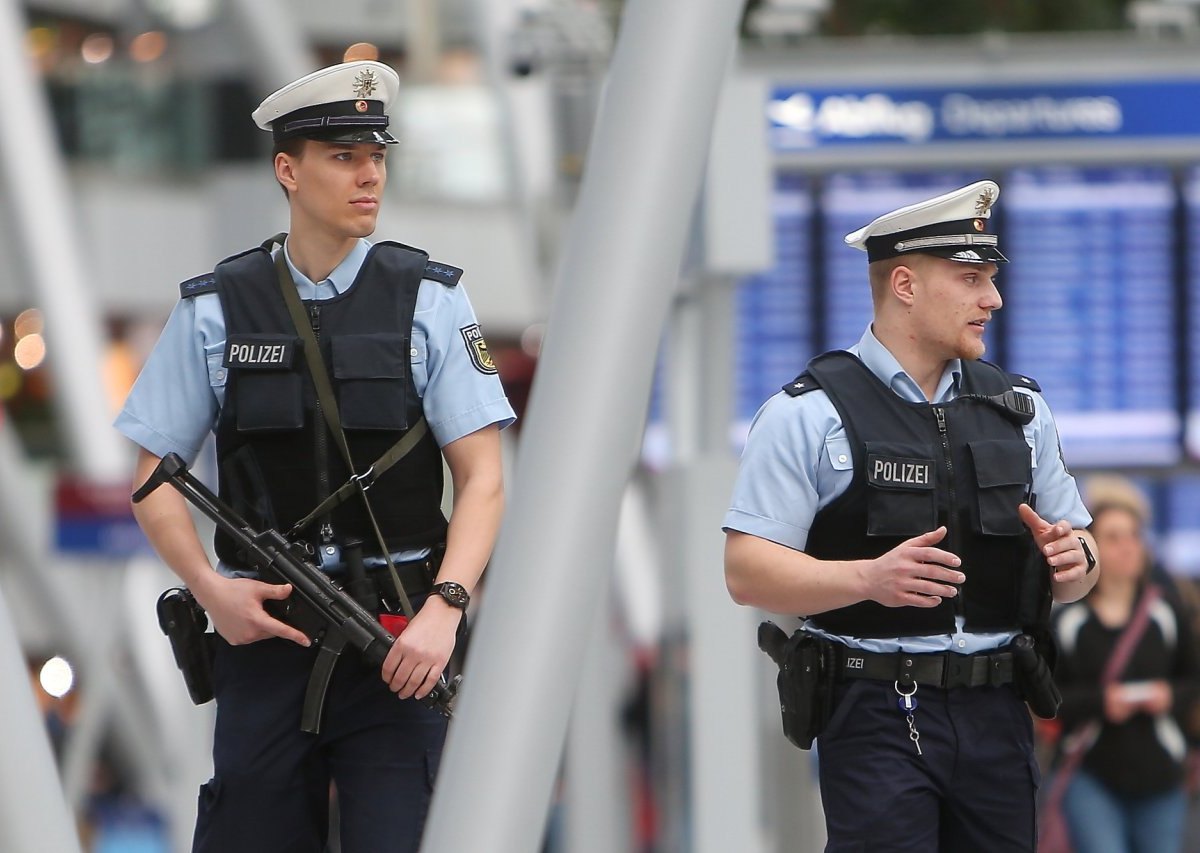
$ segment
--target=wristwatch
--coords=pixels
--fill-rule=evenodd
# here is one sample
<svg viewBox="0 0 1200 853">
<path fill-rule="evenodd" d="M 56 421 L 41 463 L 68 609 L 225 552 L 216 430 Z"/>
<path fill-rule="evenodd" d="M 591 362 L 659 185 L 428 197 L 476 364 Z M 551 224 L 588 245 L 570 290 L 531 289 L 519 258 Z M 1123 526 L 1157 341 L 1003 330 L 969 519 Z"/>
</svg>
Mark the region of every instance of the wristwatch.
<svg viewBox="0 0 1200 853">
<path fill-rule="evenodd" d="M 1097 565 L 1097 561 L 1084 537 L 1080 536 L 1078 539 L 1086 559 L 1087 566 L 1085 574 L 1091 573 Z"/>
<path fill-rule="evenodd" d="M 470 596 L 466 589 L 461 584 L 451 581 L 445 581 L 434 585 L 431 591 L 439 595 L 443 598 L 451 605 L 462 610 L 466 609 L 470 601 Z"/>
</svg>

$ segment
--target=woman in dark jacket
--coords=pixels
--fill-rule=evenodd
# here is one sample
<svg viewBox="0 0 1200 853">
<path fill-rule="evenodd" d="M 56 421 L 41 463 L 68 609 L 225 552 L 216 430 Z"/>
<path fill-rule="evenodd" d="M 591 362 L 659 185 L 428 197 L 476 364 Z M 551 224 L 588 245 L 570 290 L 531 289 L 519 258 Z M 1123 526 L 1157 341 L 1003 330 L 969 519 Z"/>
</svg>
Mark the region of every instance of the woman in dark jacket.
<svg viewBox="0 0 1200 853">
<path fill-rule="evenodd" d="M 1061 650 L 1055 676 L 1063 693 L 1061 743 L 1066 744 L 1092 720 L 1101 720 L 1100 731 L 1067 789 L 1063 809 L 1077 853 L 1170 853 L 1181 849 L 1186 812 L 1185 761 L 1188 745 L 1184 733 L 1185 719 L 1200 693 L 1200 668 L 1189 618 L 1172 592 L 1165 589 L 1149 609 L 1149 619 L 1122 674 L 1104 690 L 1099 682 L 1113 648 L 1132 618 L 1151 579 L 1151 562 L 1142 529 L 1143 516 L 1132 506 L 1114 503 L 1094 506 L 1091 530 L 1097 542 L 1102 573 L 1094 590 L 1084 600 L 1062 607 L 1054 615 L 1054 630 Z"/>
</svg>

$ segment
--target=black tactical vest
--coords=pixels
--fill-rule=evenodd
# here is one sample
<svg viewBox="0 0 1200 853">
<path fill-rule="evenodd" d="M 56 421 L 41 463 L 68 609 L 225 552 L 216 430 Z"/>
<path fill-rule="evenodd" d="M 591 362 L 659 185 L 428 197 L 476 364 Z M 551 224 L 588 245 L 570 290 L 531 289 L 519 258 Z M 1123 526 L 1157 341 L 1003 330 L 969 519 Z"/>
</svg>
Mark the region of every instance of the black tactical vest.
<svg viewBox="0 0 1200 853">
<path fill-rule="evenodd" d="M 221 262 L 214 271 L 214 287 L 220 299 L 227 330 L 225 400 L 216 429 L 220 495 L 253 526 L 270 526 L 285 533 L 351 476 L 322 415 L 297 332 L 282 297 L 271 255 L 260 247 Z M 424 252 L 393 243 L 374 244 L 350 289 L 334 298 L 304 303 L 334 390 L 341 420 L 357 473 L 362 474 L 422 416 L 422 403 L 413 386 L 410 365 L 411 330 L 418 290 L 429 258 Z M 447 523 L 440 509 L 443 486 L 442 460 L 430 432 L 401 460 L 383 474 L 367 492 L 389 551 L 434 545 L 444 540 Z M 335 541 L 362 540 L 366 554 L 379 554 L 379 547 L 361 498 L 353 496 L 297 535 L 316 546 L 331 532 Z M 230 539 L 218 531 L 215 543 L 218 556 L 232 567 L 248 567 Z"/>
<path fill-rule="evenodd" d="M 831 633 L 861 637 L 915 636 L 953 633 L 956 614 L 964 615 L 966 631 L 985 632 L 1035 627 L 1048 616 L 1050 574 L 1016 508 L 1022 501 L 1033 503 L 1030 449 L 1024 438 L 1020 413 L 986 397 L 1013 393 L 1013 378 L 990 363 L 963 360 L 960 396 L 947 404 L 912 403 L 902 400 L 851 353 L 836 350 L 813 359 L 802 377 L 784 389 L 794 395 L 818 388 L 824 390 L 842 418 L 853 456 L 853 477 L 848 489 L 815 515 L 804 551 L 822 560 L 855 560 L 876 558 L 908 539 L 946 524 L 949 533 L 938 547 L 959 555 L 965 580 L 957 597 L 945 599 L 936 608 L 886 607 L 870 600 L 812 616 L 813 623 Z"/>
</svg>

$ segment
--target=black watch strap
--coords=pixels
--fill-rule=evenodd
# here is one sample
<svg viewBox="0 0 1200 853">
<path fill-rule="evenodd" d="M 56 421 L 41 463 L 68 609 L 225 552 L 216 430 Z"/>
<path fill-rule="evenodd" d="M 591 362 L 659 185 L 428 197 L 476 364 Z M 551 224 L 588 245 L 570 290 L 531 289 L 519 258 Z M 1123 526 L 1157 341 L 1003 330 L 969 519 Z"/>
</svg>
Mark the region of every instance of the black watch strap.
<svg viewBox="0 0 1200 853">
<path fill-rule="evenodd" d="M 1079 536 L 1078 539 L 1086 559 L 1087 566 L 1085 574 L 1091 573 L 1097 565 L 1097 561 L 1085 537 Z"/>
</svg>

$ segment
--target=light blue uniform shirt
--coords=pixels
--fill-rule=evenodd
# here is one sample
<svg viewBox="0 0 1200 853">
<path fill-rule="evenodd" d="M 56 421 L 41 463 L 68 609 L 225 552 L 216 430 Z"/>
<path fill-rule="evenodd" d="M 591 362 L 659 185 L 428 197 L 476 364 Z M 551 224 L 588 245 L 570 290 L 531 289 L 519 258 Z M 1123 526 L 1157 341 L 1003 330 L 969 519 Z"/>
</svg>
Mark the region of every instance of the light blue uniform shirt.
<svg viewBox="0 0 1200 853">
<path fill-rule="evenodd" d="M 782 392 L 767 400 L 753 420 L 723 528 L 756 536 L 803 551 L 814 516 L 848 488 L 853 477 L 853 455 L 841 418 L 826 393 L 819 390 L 793 397 Z M 1022 429 L 1030 449 L 1038 513 L 1052 523 L 1064 518 L 1076 528 L 1085 527 L 1091 519 L 1061 456 L 1057 431 L 1050 409 L 1040 394 L 1029 388 L 1015 387 L 1033 399 L 1036 417 Z M 954 634 L 876 639 L 842 636 L 835 638 L 851 647 L 880 652 L 905 651 L 915 653 L 947 650 L 970 654 L 1005 645 L 1015 633 L 965 633 L 960 615 Z M 899 397 L 910 402 L 927 402 L 923 392 L 868 327 L 858 344 L 848 350 Z M 947 403 L 958 396 L 961 376 L 961 361 L 949 362 L 936 388 L 932 402 Z"/>
<path fill-rule="evenodd" d="M 223 362 L 226 340 L 225 321 L 218 296 L 214 291 L 178 301 L 114 424 L 124 436 L 159 457 L 175 451 L 190 465 L 216 425 L 224 399 L 226 372 Z M 413 322 L 410 354 L 412 378 L 432 434 L 441 447 L 493 423 L 505 428 L 516 419 L 497 375 L 482 372 L 475 366 L 461 329 L 478 323 L 463 285 L 450 286 L 425 278 L 419 286 Z M 302 299 L 328 299 L 349 290 L 365 260 L 372 243 L 362 238 L 322 283 L 314 283 L 296 268 L 285 250 L 285 257 Z"/>
</svg>

